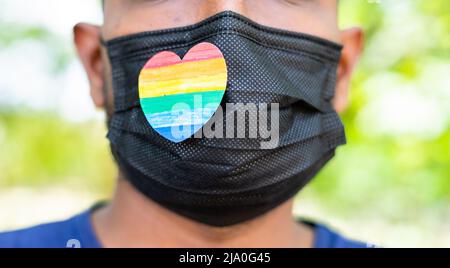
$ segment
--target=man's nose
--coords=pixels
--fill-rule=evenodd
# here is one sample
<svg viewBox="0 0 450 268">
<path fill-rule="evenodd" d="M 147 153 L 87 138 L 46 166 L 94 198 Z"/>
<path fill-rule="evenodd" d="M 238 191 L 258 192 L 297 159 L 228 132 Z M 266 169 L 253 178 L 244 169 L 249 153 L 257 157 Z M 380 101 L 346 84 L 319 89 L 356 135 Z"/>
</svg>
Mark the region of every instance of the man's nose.
<svg viewBox="0 0 450 268">
<path fill-rule="evenodd" d="M 246 0 L 203 0 L 203 2 L 200 9 L 203 17 L 208 17 L 221 12 L 223 11 L 230 10 L 245 16 L 249 15 L 247 13 L 248 10 L 246 6 L 247 5 Z"/>
</svg>

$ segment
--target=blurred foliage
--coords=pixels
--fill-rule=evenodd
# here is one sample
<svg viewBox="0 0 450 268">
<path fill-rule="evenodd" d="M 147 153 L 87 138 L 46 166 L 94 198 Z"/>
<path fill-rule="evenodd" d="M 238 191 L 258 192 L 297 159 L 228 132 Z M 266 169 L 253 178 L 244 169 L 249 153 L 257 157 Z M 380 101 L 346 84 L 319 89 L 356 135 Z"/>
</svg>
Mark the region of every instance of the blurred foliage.
<svg viewBox="0 0 450 268">
<path fill-rule="evenodd" d="M 450 0 L 410 0 L 406 1 L 388 0 L 374 1 L 342 0 L 340 12 L 341 27 L 358 25 L 365 29 L 366 49 L 353 79 L 350 106 L 342 117 L 347 130 L 348 144 L 337 151 L 337 156 L 300 195 L 299 200 L 312 200 L 322 204 L 331 214 L 351 216 L 359 210 L 370 211 L 373 217 L 379 217 L 392 222 L 430 217 L 436 222 L 441 222 L 442 211 L 450 212 L 450 79 Z M 44 186 L 52 184 L 64 184 L 83 185 L 94 191 L 107 192 L 111 191 L 116 170 L 110 156 L 103 123 L 97 121 L 80 123 L 67 122 L 50 111 L 35 111 L 4 108 L 0 112 L 0 186 Z M 0 21 L 0 47 L 6 47 L 25 40 L 39 40 L 55 47 L 54 57 L 59 71 L 69 61 L 73 60 L 73 53 L 51 33 L 42 28 L 2 24 Z M 414 99 L 429 106 L 406 107 Z"/>
<path fill-rule="evenodd" d="M 337 156 L 319 175 L 305 192 L 306 197 L 315 197 L 333 210 L 346 213 L 365 208 L 381 213 L 388 213 L 391 218 L 400 217 L 405 218 L 410 211 L 415 216 L 431 206 L 444 206 L 448 209 L 450 205 L 450 112 L 446 107 L 450 106 L 450 84 L 443 82 L 435 89 L 435 80 L 443 80 L 447 78 L 439 73 L 425 73 L 426 69 L 445 64 L 445 70 L 450 72 L 450 0 L 434 0 L 386 1 L 380 4 L 370 4 L 365 1 L 343 0 L 340 16 L 342 27 L 359 25 L 365 29 L 366 37 L 366 49 L 356 72 L 351 89 L 351 104 L 343 117 L 349 144 L 337 150 Z M 382 88 L 385 84 L 381 82 L 382 76 L 394 76 L 414 85 L 425 83 L 424 88 L 412 86 L 411 91 L 421 97 L 428 94 L 433 95 L 432 101 L 443 106 L 439 111 L 445 119 L 441 131 L 430 136 L 424 135 L 432 129 L 422 129 L 422 133 L 386 131 L 381 133 L 364 127 L 374 122 L 361 122 L 361 112 L 383 92 L 393 88 Z M 368 81 L 375 78 L 380 88 L 366 88 Z M 395 54 L 394 58 L 378 64 L 378 59 Z M 398 112 L 401 114 L 403 108 L 399 99 Z M 404 35 L 417 25 L 413 32 Z M 424 93 L 422 90 L 433 91 Z M 437 119 L 429 117 L 430 121 Z M 398 39 L 405 35 L 405 39 Z"/>
<path fill-rule="evenodd" d="M 67 44 L 67 40 L 63 40 L 57 35 L 42 27 L 26 25 L 14 23 L 8 23 L 0 21 L 0 48 L 7 48 L 14 45 L 14 44 L 29 41 L 40 42 L 46 45 L 52 59 L 53 65 L 51 70 L 53 74 L 64 71 L 64 70 L 73 59 L 74 55 L 72 46 Z"/>
<path fill-rule="evenodd" d="M 107 191 L 111 189 L 111 185 L 116 173 L 116 169 L 112 163 L 107 141 L 104 137 L 105 127 L 97 122 L 74 123 L 68 122 L 49 112 L 39 112 L 12 110 L 0 112 L 0 144 L 2 149 L 0 153 L 0 170 L 2 170 L 2 177 L 0 181 L 0 186 L 35 186 L 56 185 L 66 183 L 76 185 L 81 184 L 94 191 L 102 190 Z"/>
</svg>

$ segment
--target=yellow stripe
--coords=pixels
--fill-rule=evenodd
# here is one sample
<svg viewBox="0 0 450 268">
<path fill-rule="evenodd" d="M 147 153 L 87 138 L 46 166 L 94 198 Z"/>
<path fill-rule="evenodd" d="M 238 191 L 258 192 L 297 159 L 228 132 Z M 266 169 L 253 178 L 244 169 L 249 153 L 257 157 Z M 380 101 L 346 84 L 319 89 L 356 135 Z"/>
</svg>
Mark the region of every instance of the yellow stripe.
<svg viewBox="0 0 450 268">
<path fill-rule="evenodd" d="M 139 79 L 140 83 L 152 82 L 156 80 L 160 81 L 176 79 L 182 79 L 194 77 L 201 75 L 214 75 L 218 73 L 226 73 L 226 64 L 224 58 L 219 58 L 217 59 L 205 60 L 193 62 L 189 62 L 168 66 L 157 68 L 144 69 L 141 73 Z"/>
<path fill-rule="evenodd" d="M 184 93 L 206 92 L 207 91 L 222 89 L 225 90 L 227 81 L 227 77 L 226 73 L 222 73 L 211 76 L 205 76 L 195 77 L 188 79 L 182 79 L 162 81 L 158 81 L 150 83 L 140 84 L 139 87 L 139 94 L 140 98 L 145 98 L 158 97 L 168 95 Z"/>
</svg>

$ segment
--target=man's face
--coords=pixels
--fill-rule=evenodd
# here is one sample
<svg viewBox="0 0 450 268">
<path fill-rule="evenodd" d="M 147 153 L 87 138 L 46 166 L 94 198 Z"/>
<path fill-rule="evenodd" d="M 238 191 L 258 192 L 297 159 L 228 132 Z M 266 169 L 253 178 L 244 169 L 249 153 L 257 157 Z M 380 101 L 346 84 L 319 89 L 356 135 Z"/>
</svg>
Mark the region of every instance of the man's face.
<svg viewBox="0 0 450 268">
<path fill-rule="evenodd" d="M 337 22 L 337 0 L 107 0 L 104 7 L 105 19 L 102 33 L 105 39 L 109 39 L 138 32 L 177 27 L 193 24 L 213 15 L 225 10 L 231 10 L 241 14 L 261 24 L 272 27 L 311 34 L 337 42 L 341 42 Z"/>
<path fill-rule="evenodd" d="M 81 23 L 74 28 L 76 46 L 89 78 L 92 98 L 98 107 L 106 107 L 110 117 L 114 109 L 111 73 L 111 68 L 105 47 L 98 42 L 101 38 L 107 41 L 111 39 L 137 33 L 184 26 L 193 24 L 224 11 L 233 11 L 242 15 L 259 24 L 275 28 L 312 35 L 339 43 L 344 45 L 338 71 L 334 105 L 337 111 L 341 111 L 345 108 L 347 100 L 347 91 L 353 67 L 361 50 L 362 36 L 360 29 L 344 31 L 338 30 L 337 13 L 337 0 L 106 0 L 104 4 L 104 13 L 105 17 L 103 26 L 97 26 Z M 263 35 L 264 30 L 257 33 Z"/>
<path fill-rule="evenodd" d="M 362 47 L 362 31 L 356 28 L 345 31 L 339 31 L 337 15 L 338 0 L 104 0 L 104 23 L 101 27 L 80 23 L 74 29 L 76 46 L 89 78 L 92 98 L 97 107 L 107 107 L 108 114 L 111 115 L 113 108 L 113 99 L 111 75 L 111 70 L 105 48 L 101 47 L 99 43 L 100 37 L 106 40 L 135 33 L 189 25 L 226 10 L 231 10 L 263 25 L 313 35 L 339 43 L 344 45 L 341 62 L 339 66 L 337 86 L 333 103 L 338 112 L 343 111 L 347 104 L 347 95 L 351 74 Z"/>
</svg>

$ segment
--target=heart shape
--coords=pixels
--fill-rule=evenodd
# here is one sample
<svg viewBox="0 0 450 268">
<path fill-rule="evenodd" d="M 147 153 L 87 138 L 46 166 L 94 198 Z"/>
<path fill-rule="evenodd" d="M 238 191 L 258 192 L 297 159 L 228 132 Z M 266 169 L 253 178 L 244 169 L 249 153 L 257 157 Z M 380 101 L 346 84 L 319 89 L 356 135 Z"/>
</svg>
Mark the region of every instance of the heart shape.
<svg viewBox="0 0 450 268">
<path fill-rule="evenodd" d="M 139 95 L 141 107 L 151 127 L 163 137 L 173 142 L 181 142 L 191 137 L 210 120 L 220 105 L 226 89 L 227 81 L 227 66 L 223 55 L 219 48 L 211 43 L 202 42 L 189 49 L 182 61 L 176 53 L 169 51 L 160 52 L 150 58 L 141 71 L 139 78 Z"/>
</svg>

